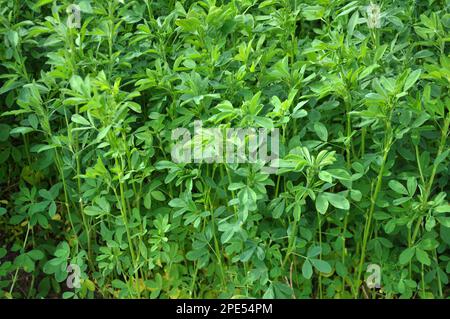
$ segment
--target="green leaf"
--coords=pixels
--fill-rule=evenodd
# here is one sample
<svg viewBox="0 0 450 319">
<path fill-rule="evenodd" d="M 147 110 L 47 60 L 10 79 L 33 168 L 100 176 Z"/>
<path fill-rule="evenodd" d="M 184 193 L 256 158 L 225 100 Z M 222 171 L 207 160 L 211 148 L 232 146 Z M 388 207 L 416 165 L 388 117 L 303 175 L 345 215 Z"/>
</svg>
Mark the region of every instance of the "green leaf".
<svg viewBox="0 0 450 319">
<path fill-rule="evenodd" d="M 16 127 L 10 131 L 10 135 L 15 134 L 24 134 L 35 131 L 33 128 L 29 127 Z"/>
<path fill-rule="evenodd" d="M 332 183 L 332 177 L 333 177 L 329 172 L 325 171 L 320 171 L 318 175 L 321 180 L 324 181 L 328 183 Z"/>
<path fill-rule="evenodd" d="M 0 142 L 4 142 L 7 141 L 9 136 L 10 132 L 11 129 L 9 125 L 5 124 L 0 124 Z"/>
<path fill-rule="evenodd" d="M 358 78 L 360 80 L 364 79 L 365 78 L 371 74 L 372 74 L 374 70 L 378 68 L 380 66 L 377 64 L 373 64 L 364 69 L 360 74 Z"/>
<path fill-rule="evenodd" d="M 313 272 L 311 263 L 310 262 L 307 258 L 303 264 L 302 269 L 302 274 L 306 279 L 310 279 L 312 275 Z"/>
<path fill-rule="evenodd" d="M 399 182 L 395 180 L 391 180 L 390 182 L 389 180 L 388 186 L 397 193 L 405 195 L 407 195 L 409 194 L 407 189 Z"/>
<path fill-rule="evenodd" d="M 132 110 L 138 113 L 141 113 L 142 109 L 141 111 L 141 105 L 137 103 L 133 102 L 127 102 L 127 106 Z"/>
<path fill-rule="evenodd" d="M 276 219 L 280 218 L 284 211 L 285 207 L 285 200 L 281 200 L 275 207 L 272 212 L 273 219 L 274 218 Z"/>
<path fill-rule="evenodd" d="M 0 89 L 0 95 L 1 95 L 19 87 L 23 86 L 25 83 L 22 81 L 18 80 L 18 78 L 19 77 L 15 76 L 14 77 L 6 81 Z M 25 110 L 14 110 L 12 111 L 3 113 L 3 115 L 11 114 L 13 115 L 14 113 L 12 112 L 28 112 Z"/>
<path fill-rule="evenodd" d="M 302 14 L 306 19 L 308 21 L 312 21 L 321 19 L 324 15 L 325 11 L 325 8 L 319 5 L 313 5 L 311 6 L 307 6 L 303 9 Z"/>
<path fill-rule="evenodd" d="M 44 253 L 42 251 L 35 249 L 28 252 L 27 251 L 27 255 L 35 261 L 40 260 L 44 258 Z"/>
<path fill-rule="evenodd" d="M 376 61 L 380 60 L 383 56 L 388 46 L 389 45 L 386 44 L 379 46 L 376 51 L 374 56 L 374 60 Z"/>
<path fill-rule="evenodd" d="M 435 208 L 435 212 L 438 213 L 450 213 L 450 206 L 449 204 L 446 204 L 438 206 Z"/>
<path fill-rule="evenodd" d="M 49 206 L 48 211 L 48 213 L 51 219 L 52 218 L 55 216 L 57 210 L 56 203 L 53 201 L 52 201 Z"/>
<path fill-rule="evenodd" d="M 19 41 L 19 35 L 16 31 L 12 30 L 8 30 L 6 33 L 6 37 L 11 45 L 12 47 L 16 47 L 18 45 Z"/>
<path fill-rule="evenodd" d="M 347 33 L 349 38 L 351 38 L 353 34 L 356 25 L 357 25 L 359 18 L 359 11 L 355 11 L 349 20 L 347 27 Z"/>
<path fill-rule="evenodd" d="M 416 248 L 416 257 L 419 262 L 426 265 L 431 265 L 431 261 L 429 257 L 428 256 L 427 252 L 417 247 Z"/>
<path fill-rule="evenodd" d="M 36 9 L 41 7 L 45 5 L 53 2 L 53 0 L 41 0 L 37 1 L 33 6 L 33 9 Z"/>
<path fill-rule="evenodd" d="M 267 290 L 265 292 L 262 298 L 265 299 L 274 299 L 275 295 L 274 294 L 273 287 L 272 283 Z"/>
<path fill-rule="evenodd" d="M 51 145 L 41 144 L 35 144 L 31 149 L 32 152 L 40 153 L 57 147 L 59 146 L 55 144 Z"/>
<path fill-rule="evenodd" d="M 71 120 L 74 122 L 84 126 L 91 126 L 90 122 L 80 115 L 78 114 L 74 114 L 73 116 L 72 114 Z"/>
<path fill-rule="evenodd" d="M 318 259 L 311 259 L 311 262 L 315 268 L 319 271 L 323 273 L 330 273 L 332 269 L 329 263 L 325 261 Z"/>
<path fill-rule="evenodd" d="M 93 10 L 91 6 L 90 0 L 83 0 L 79 2 L 80 10 L 85 13 L 93 13 Z"/>
<path fill-rule="evenodd" d="M 326 198 L 330 204 L 339 209 L 347 210 L 350 208 L 350 204 L 348 200 L 346 199 L 344 195 L 331 193 L 325 192 L 327 193 L 323 193 Z"/>
<path fill-rule="evenodd" d="M 299 110 L 294 110 L 292 114 L 292 118 L 294 118 L 294 119 L 306 117 L 308 114 L 308 112 L 306 110 L 302 109 L 297 109 Z"/>
<path fill-rule="evenodd" d="M 415 252 L 415 247 L 410 247 L 412 248 L 407 248 L 400 254 L 399 259 L 399 263 L 403 265 L 407 264 L 411 259 L 413 256 Z"/>
<path fill-rule="evenodd" d="M 310 258 L 318 256 L 321 252 L 322 250 L 320 246 L 313 246 L 308 250 L 307 257 L 309 257 Z"/>
<path fill-rule="evenodd" d="M 162 161 L 157 162 L 155 166 L 157 170 L 170 169 L 176 169 L 179 167 L 174 163 L 166 160 L 162 160 Z"/>
<path fill-rule="evenodd" d="M 357 201 L 361 201 L 362 197 L 362 195 L 361 191 L 352 189 L 350 192 L 350 196 L 352 200 Z"/>
<path fill-rule="evenodd" d="M 195 261 L 197 260 L 206 254 L 207 254 L 207 251 L 203 250 L 191 250 L 193 251 L 189 251 L 186 255 L 186 258 L 191 261 Z"/>
<path fill-rule="evenodd" d="M 435 158 L 434 163 L 435 166 L 439 165 L 443 160 L 445 160 L 450 153 L 450 149 L 447 149 L 447 150 L 443 152 L 438 156 Z"/>
<path fill-rule="evenodd" d="M 292 288 L 288 285 L 286 283 L 274 282 L 273 285 L 274 286 L 275 298 L 280 299 L 284 299 L 288 298 L 292 296 Z"/>
<path fill-rule="evenodd" d="M 110 212 L 111 208 L 110 204 L 105 197 L 97 197 L 95 200 L 95 201 L 101 209 L 105 212 Z"/>
<path fill-rule="evenodd" d="M 300 220 L 302 211 L 301 205 L 296 205 L 295 204 L 293 213 L 294 219 L 294 220 L 298 222 Z"/>
<path fill-rule="evenodd" d="M 265 128 L 269 130 L 273 129 L 274 127 L 273 121 L 270 119 L 265 117 L 255 116 L 254 119 L 255 123 L 259 126 Z"/>
<path fill-rule="evenodd" d="M 7 250 L 5 248 L 1 247 L 0 248 L 0 258 L 2 258 L 7 254 Z"/>
<path fill-rule="evenodd" d="M 351 180 L 351 176 L 346 170 L 337 168 L 339 169 L 329 169 L 326 171 L 334 177 L 342 181 L 346 181 Z"/>
<path fill-rule="evenodd" d="M 407 78 L 404 85 L 403 91 L 407 91 L 416 83 L 419 78 L 421 74 L 421 70 L 419 69 L 417 69 L 410 73 Z"/>
<path fill-rule="evenodd" d="M 156 200 L 159 201 L 164 201 L 166 199 L 165 195 L 160 191 L 156 190 L 151 192 L 151 196 Z"/>
<path fill-rule="evenodd" d="M 316 198 L 315 205 L 318 212 L 322 214 L 325 214 L 329 206 L 327 198 L 323 194 L 319 194 Z"/>
<path fill-rule="evenodd" d="M 84 209 L 84 213 L 89 216 L 98 216 L 106 214 L 106 212 L 102 209 L 96 206 L 86 206 Z"/>
<path fill-rule="evenodd" d="M 246 185 L 244 183 L 238 182 L 240 183 L 233 183 L 229 184 L 228 189 L 228 190 L 232 191 L 240 189 L 245 187 Z"/>
<path fill-rule="evenodd" d="M 328 132 L 324 124 L 320 123 L 321 122 L 317 122 L 315 123 L 314 124 L 314 129 L 319 138 L 323 141 L 326 142 L 328 138 Z"/>
<path fill-rule="evenodd" d="M 66 258 L 69 256 L 70 252 L 70 247 L 68 243 L 64 241 L 59 244 L 58 244 L 56 252 L 55 251 L 55 256 L 58 257 Z"/>
<path fill-rule="evenodd" d="M 169 206 L 177 208 L 182 208 L 186 206 L 186 204 L 182 199 L 178 198 L 176 198 L 172 199 L 169 203 Z"/>
<path fill-rule="evenodd" d="M 407 185 L 408 193 L 411 197 L 415 194 L 417 187 L 417 180 L 413 177 L 409 177 L 407 181 Z"/>
<path fill-rule="evenodd" d="M 427 239 L 423 239 L 420 243 L 420 248 L 422 248 L 424 250 L 431 250 L 435 249 L 439 246 L 439 242 L 437 240 L 430 238 L 425 238 Z"/>
<path fill-rule="evenodd" d="M 436 216 L 436 218 L 442 226 L 446 227 L 450 227 L 450 217 L 446 217 Z"/>
</svg>

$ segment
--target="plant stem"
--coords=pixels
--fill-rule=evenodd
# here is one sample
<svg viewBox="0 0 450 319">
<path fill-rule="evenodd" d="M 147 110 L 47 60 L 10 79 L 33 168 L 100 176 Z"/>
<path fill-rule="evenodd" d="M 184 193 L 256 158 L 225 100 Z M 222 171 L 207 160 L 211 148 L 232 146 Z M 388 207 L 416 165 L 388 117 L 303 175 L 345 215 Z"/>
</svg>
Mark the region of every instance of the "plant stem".
<svg viewBox="0 0 450 319">
<path fill-rule="evenodd" d="M 136 256 L 134 250 L 129 227 L 128 225 L 127 210 L 127 206 L 124 192 L 124 188 L 122 178 L 123 170 L 123 166 L 119 164 L 116 157 L 115 162 L 117 168 L 121 168 L 118 174 L 119 183 L 120 199 L 120 209 L 122 218 L 126 231 L 128 243 L 132 261 L 133 267 L 133 271 L 135 275 L 137 290 L 138 296 L 140 296 L 140 292 L 139 281 L 138 271 L 135 269 L 136 265 Z M 117 197 L 117 192 L 115 196 Z"/>
<path fill-rule="evenodd" d="M 384 172 L 385 166 L 392 142 L 392 134 L 391 129 L 390 122 L 387 122 L 386 129 L 386 139 L 384 145 L 383 156 L 381 166 L 378 174 L 375 188 L 374 192 L 371 197 L 371 203 L 366 222 L 363 235 L 363 240 L 361 250 L 361 256 L 357 272 L 357 276 L 355 284 L 356 289 L 354 293 L 356 299 L 359 293 L 360 280 L 365 259 L 367 244 L 371 230 L 371 225 L 374 211 L 379 192 L 381 188 Z"/>
<path fill-rule="evenodd" d="M 427 210 L 427 205 L 428 201 L 434 181 L 436 173 L 438 167 L 438 163 L 434 162 L 431 175 L 427 185 L 426 186 L 425 193 L 422 200 L 422 210 Z M 440 142 L 437 153 L 436 158 L 440 156 L 444 150 L 446 143 L 449 129 L 450 121 L 450 111 L 446 117 L 444 121 L 444 127 L 442 128 Z M 417 237 L 420 226 L 422 222 L 423 216 L 419 216 L 415 228 L 411 242 L 411 246 L 414 244 Z M 419 169 L 420 167 L 420 161 L 419 163 Z"/>
<path fill-rule="evenodd" d="M 322 238 L 321 219 L 320 214 L 317 210 L 317 221 L 319 240 L 319 245 L 321 249 L 319 256 L 321 260 L 322 258 Z M 321 295 L 323 294 L 322 289 L 322 277 L 320 271 L 319 274 L 319 278 L 318 276 L 319 286 L 319 296 L 321 300 L 323 296 Z"/>
<path fill-rule="evenodd" d="M 13 291 L 17 279 L 18 273 L 18 272 L 20 268 L 18 267 L 16 270 L 14 275 L 12 284 L 10 288 L 9 293 L 11 295 Z M 27 224 L 27 230 L 24 242 L 22 248 L 23 251 L 26 247 L 27 242 L 28 240 L 28 236 L 31 228 L 29 222 Z"/>
</svg>

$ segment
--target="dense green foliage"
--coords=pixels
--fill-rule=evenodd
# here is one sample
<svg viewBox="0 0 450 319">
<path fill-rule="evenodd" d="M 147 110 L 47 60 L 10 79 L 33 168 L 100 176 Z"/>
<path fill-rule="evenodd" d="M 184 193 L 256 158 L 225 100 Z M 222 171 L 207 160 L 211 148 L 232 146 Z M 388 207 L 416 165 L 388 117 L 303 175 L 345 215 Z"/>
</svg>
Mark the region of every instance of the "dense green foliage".
<svg viewBox="0 0 450 319">
<path fill-rule="evenodd" d="M 444 298 L 448 296 L 450 229 L 449 182 L 450 66 L 449 43 L 450 17 L 448 0 L 381 1 L 368 12 L 369 1 L 327 0 L 206 0 L 202 1 L 146 0 L 74 0 L 81 10 L 81 27 L 70 26 L 69 0 L 0 0 L 0 298 L 50 297 L 79 298 L 225 298 L 236 297 L 299 298 Z M 192 128 L 194 120 L 201 120 L 210 127 L 260 127 L 280 129 L 282 168 L 275 174 L 263 173 L 252 163 L 174 163 L 171 159 L 171 130 L 180 127 Z M 366 285 L 368 264 L 381 266 L 381 289 L 372 289 Z M 80 286 L 70 289 L 65 281 L 74 273 L 69 264 L 80 266 Z"/>
</svg>

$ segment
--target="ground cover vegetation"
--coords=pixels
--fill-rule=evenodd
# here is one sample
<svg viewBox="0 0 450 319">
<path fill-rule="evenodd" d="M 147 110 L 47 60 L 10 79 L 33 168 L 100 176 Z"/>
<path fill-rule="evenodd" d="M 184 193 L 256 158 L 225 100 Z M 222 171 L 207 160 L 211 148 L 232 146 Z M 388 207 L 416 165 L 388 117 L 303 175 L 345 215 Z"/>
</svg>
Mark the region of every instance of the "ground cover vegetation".
<svg viewBox="0 0 450 319">
<path fill-rule="evenodd" d="M 449 0 L 364 1 L 332 0 L 137 1 L 0 0 L 0 298 L 444 298 L 448 297 L 448 276 L 450 272 L 449 139 L 450 109 Z M 196 119 L 211 127 L 280 129 L 280 167 L 275 174 L 264 173 L 258 163 L 177 163 L 171 160 L 171 130 L 180 127 L 191 128 Z M 380 268 L 380 288 L 368 286 L 369 264 Z"/>
</svg>

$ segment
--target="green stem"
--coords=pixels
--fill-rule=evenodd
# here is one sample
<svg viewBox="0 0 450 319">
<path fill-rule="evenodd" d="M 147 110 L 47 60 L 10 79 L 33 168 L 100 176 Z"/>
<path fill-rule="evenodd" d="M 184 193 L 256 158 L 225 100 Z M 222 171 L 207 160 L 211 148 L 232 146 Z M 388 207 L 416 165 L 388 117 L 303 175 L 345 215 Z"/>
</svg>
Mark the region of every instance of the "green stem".
<svg viewBox="0 0 450 319">
<path fill-rule="evenodd" d="M 76 169 L 77 175 L 76 177 L 77 181 L 77 185 L 79 200 L 78 198 L 80 213 L 85 231 L 86 235 L 87 244 L 88 262 L 90 270 L 94 272 L 94 265 L 92 259 L 92 252 L 89 226 L 85 215 L 81 189 L 81 168 L 79 152 L 79 142 L 78 130 L 75 131 L 74 153 L 76 162 Z M 70 133 L 69 125 L 68 120 L 66 114 L 66 124 Z M 75 111 L 76 114 L 78 114 L 78 106 L 77 104 Z M 78 124 L 74 123 L 76 129 L 78 128 Z"/>
<path fill-rule="evenodd" d="M 439 297 L 442 298 L 443 298 L 443 294 L 442 285 L 439 273 L 438 272 L 436 273 L 437 277 L 438 285 Z M 437 252 L 435 248 L 433 252 L 434 254 L 434 258 L 436 263 L 438 267 L 437 266 L 438 271 L 440 269 L 439 266 Z"/>
<path fill-rule="evenodd" d="M 12 284 L 10 288 L 9 293 L 11 295 L 13 291 L 17 278 L 18 274 L 18 272 L 20 268 L 18 267 L 16 270 L 14 275 Z M 23 251 L 25 248 L 27 243 L 29 232 L 31 228 L 29 222 L 27 224 L 28 226 L 25 238 L 22 249 Z"/>
<path fill-rule="evenodd" d="M 296 240 L 297 226 L 299 221 L 297 221 L 294 217 L 294 222 L 293 224 L 291 233 L 289 234 L 287 251 L 284 259 L 282 263 L 282 267 L 284 267 L 290 256 L 293 252 L 295 248 Z M 296 203 L 300 206 L 307 194 L 306 190 L 302 195 L 300 200 Z M 312 185 L 313 181 L 310 181 L 309 177 L 308 176 L 307 180 L 306 187 L 307 189 L 311 183 Z"/>
<path fill-rule="evenodd" d="M 121 164 L 120 167 L 117 158 L 115 160 L 116 167 L 121 169 L 118 174 L 119 181 L 120 201 L 120 210 L 122 218 L 126 231 L 128 243 L 132 261 L 134 275 L 135 273 L 136 284 L 138 296 L 140 296 L 139 280 L 138 271 L 135 269 L 136 265 L 136 256 L 134 250 L 129 227 L 128 225 L 127 210 L 127 206 L 125 196 L 124 188 L 122 179 L 123 167 Z M 115 190 L 116 196 L 117 198 L 117 194 Z"/>
<path fill-rule="evenodd" d="M 198 271 L 199 267 L 198 269 L 198 262 L 195 262 L 195 266 L 194 275 L 193 274 L 191 283 L 190 292 L 190 297 L 192 298 L 194 294 L 195 284 Z"/>
<path fill-rule="evenodd" d="M 319 245 L 321 249 L 321 251 L 319 255 L 320 259 L 322 259 L 322 238 L 321 219 L 320 214 L 317 210 L 317 217 L 318 229 L 319 241 Z M 323 294 L 322 289 L 322 277 L 320 271 L 319 273 L 319 278 L 318 276 L 319 286 L 319 297 L 321 300 L 323 296 L 321 295 Z"/>
<path fill-rule="evenodd" d="M 74 225 L 70 210 L 70 204 L 68 191 L 63 168 L 62 161 L 60 157 L 59 152 L 56 149 L 55 152 L 56 157 L 55 160 L 58 172 L 59 172 L 63 186 L 65 205 L 69 221 L 75 238 L 76 238 L 77 242 L 77 251 L 78 249 L 79 239 Z"/>
<path fill-rule="evenodd" d="M 424 196 L 422 202 L 422 209 L 425 210 L 427 209 L 427 204 L 431 191 L 434 181 L 436 173 L 438 167 L 438 163 L 436 161 L 433 165 L 432 172 L 430 178 L 426 187 Z M 446 144 L 447 138 L 450 122 L 450 111 L 446 117 L 444 121 L 444 126 L 441 132 L 441 137 L 436 158 L 440 156 L 444 150 Z M 412 246 L 415 242 L 416 238 L 422 222 L 423 216 L 419 216 L 415 228 L 411 242 Z M 420 169 L 420 162 L 419 164 L 418 163 Z M 416 152 L 418 152 L 417 150 L 416 148 Z M 421 175 L 422 177 L 422 172 Z"/>
<path fill-rule="evenodd" d="M 367 244 L 369 237 L 373 215 L 377 200 L 381 187 L 384 173 L 384 169 L 392 142 L 392 137 L 390 129 L 390 125 L 387 125 L 387 141 L 384 146 L 383 157 L 380 169 L 377 178 L 376 186 L 373 194 L 371 197 L 371 203 L 367 218 L 365 227 L 363 235 L 363 240 L 361 250 L 361 256 L 358 268 L 357 275 L 357 279 L 355 285 L 356 289 L 354 293 L 356 298 L 359 292 L 360 280 L 365 259 Z"/>
</svg>

